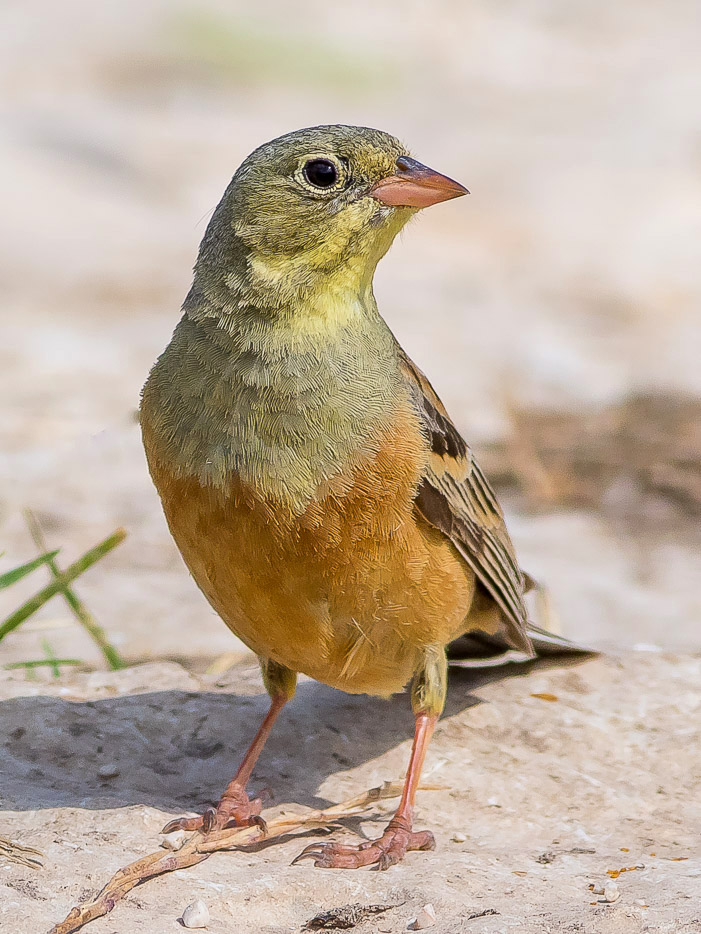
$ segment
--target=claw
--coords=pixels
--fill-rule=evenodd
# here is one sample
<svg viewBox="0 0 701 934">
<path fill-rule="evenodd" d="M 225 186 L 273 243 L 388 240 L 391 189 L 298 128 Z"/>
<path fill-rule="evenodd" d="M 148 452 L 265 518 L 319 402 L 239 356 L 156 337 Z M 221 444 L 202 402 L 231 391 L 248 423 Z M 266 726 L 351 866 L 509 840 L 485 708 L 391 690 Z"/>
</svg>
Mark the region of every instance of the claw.
<svg viewBox="0 0 701 934">
<path fill-rule="evenodd" d="M 308 858 L 317 860 L 323 858 L 323 849 L 324 845 L 320 844 L 312 844 L 308 846 L 299 854 L 292 861 L 291 865 L 294 865 L 303 860 Z"/>
<path fill-rule="evenodd" d="M 216 827 L 217 821 L 217 812 L 215 808 L 210 806 L 211 807 L 206 808 L 201 817 L 201 824 L 203 833 L 208 834 Z"/>
<path fill-rule="evenodd" d="M 252 815 L 248 820 L 249 826 L 257 826 L 261 830 L 261 834 L 262 838 L 267 837 L 268 833 L 268 829 L 267 822 L 259 815 Z"/>
</svg>

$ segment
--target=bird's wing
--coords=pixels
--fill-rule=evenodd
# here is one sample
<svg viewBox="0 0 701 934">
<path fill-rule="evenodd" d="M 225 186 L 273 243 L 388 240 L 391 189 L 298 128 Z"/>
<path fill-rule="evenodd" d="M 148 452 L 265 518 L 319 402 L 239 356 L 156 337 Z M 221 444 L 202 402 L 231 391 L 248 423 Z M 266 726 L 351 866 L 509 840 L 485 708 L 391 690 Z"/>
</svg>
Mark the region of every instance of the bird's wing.
<svg viewBox="0 0 701 934">
<path fill-rule="evenodd" d="M 412 397 L 419 412 L 431 446 L 430 458 L 418 491 L 415 507 L 424 519 L 447 536 L 501 610 L 505 626 L 505 638 L 510 646 L 530 656 L 535 654 L 527 631 L 529 624 L 524 599 L 527 583 L 518 565 L 501 509 L 494 494 L 466 443 L 451 421 L 445 408 L 426 377 L 400 349 L 402 370 Z"/>
</svg>

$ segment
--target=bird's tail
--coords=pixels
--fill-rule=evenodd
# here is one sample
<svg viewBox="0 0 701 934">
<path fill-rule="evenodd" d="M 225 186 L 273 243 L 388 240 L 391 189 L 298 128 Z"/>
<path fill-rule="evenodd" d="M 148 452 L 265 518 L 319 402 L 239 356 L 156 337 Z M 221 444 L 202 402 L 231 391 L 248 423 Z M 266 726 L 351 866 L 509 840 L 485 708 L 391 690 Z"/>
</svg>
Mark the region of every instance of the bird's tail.
<svg viewBox="0 0 701 934">
<path fill-rule="evenodd" d="M 512 662 L 522 663 L 532 660 L 532 656 L 511 648 L 506 637 L 506 628 L 490 633 L 474 630 L 459 637 L 448 646 L 448 658 L 451 666 L 469 668 L 490 667 Z M 537 657 L 574 654 L 595 654 L 594 650 L 566 638 L 560 634 L 559 620 L 553 610 L 547 588 L 533 579 L 530 575 L 525 575 L 527 591 L 533 591 L 535 598 L 535 609 L 540 625 L 529 622 L 527 631 Z"/>
</svg>

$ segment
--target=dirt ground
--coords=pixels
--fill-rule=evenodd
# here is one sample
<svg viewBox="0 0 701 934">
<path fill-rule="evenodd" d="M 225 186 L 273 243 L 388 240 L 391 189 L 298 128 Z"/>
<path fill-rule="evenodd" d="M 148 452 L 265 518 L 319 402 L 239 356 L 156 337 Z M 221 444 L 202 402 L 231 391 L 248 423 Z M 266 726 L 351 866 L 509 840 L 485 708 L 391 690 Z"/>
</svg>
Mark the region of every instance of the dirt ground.
<svg viewBox="0 0 701 934">
<path fill-rule="evenodd" d="M 421 3 L 304 4 L 221 2 L 33 0 L 4 6 L 0 34 L 0 225 L 0 572 L 36 555 L 21 509 L 32 507 L 63 566 L 121 525 L 128 540 L 80 580 L 76 589 L 132 667 L 113 675 L 63 602 L 56 600 L 0 643 L 0 834 L 42 849 L 47 862 L 39 871 L 0 858 L 0 929 L 15 934 L 42 934 L 121 865 L 155 847 L 166 815 L 201 807 L 219 794 L 265 707 L 253 661 L 196 590 L 169 536 L 145 467 L 135 415 L 140 387 L 176 323 L 206 219 L 239 162 L 254 146 L 294 127 L 334 121 L 379 126 L 403 137 L 417 157 L 467 184 L 471 197 L 424 212 L 382 263 L 375 283 L 379 305 L 404 347 L 427 373 L 499 489 L 522 566 L 548 586 L 562 633 L 607 653 L 598 659 L 483 674 L 454 671 L 448 710 L 429 753 L 427 776 L 445 789 L 421 793 L 417 822 L 435 830 L 439 848 L 383 873 L 324 872 L 289 863 L 305 840 L 224 855 L 144 886 L 89 932 L 178 931 L 177 917 L 196 896 L 209 904 L 212 931 L 294 931 L 319 911 L 357 902 L 397 905 L 358 929 L 401 932 L 426 902 L 436 907 L 436 932 L 690 933 L 701 931 L 699 683 L 701 616 L 699 584 L 699 318 L 701 21 L 698 0 L 624 2 L 532 0 Z M 273 787 L 276 806 L 339 800 L 404 772 L 411 726 L 408 700 L 352 698 L 305 681 L 255 773 L 254 787 Z M 30 680 L 3 665 L 43 657 L 47 646 L 58 656 L 81 659 L 80 671 Z M 0 594 L 0 620 L 47 580 L 43 572 Z M 616 878 L 621 898 L 608 904 L 592 893 L 618 869 L 634 867 Z M 237 664 L 228 674 L 206 674 L 222 655 Z M 378 822 L 363 819 L 345 830 L 373 833 Z"/>
<path fill-rule="evenodd" d="M 435 906 L 435 931 L 476 934 L 565 932 L 690 934 L 701 931 L 701 812 L 700 657 L 641 652 L 492 674 L 452 671 L 448 708 L 428 755 L 425 779 L 443 790 L 420 792 L 416 827 L 433 827 L 438 842 L 435 852 L 409 854 L 404 863 L 385 871 L 326 871 L 290 862 L 312 836 L 254 849 L 217 854 L 198 866 L 145 884 L 87 930 L 100 934 L 131 931 L 174 932 L 183 909 L 197 897 L 209 906 L 211 932 L 293 932 L 318 913 L 354 903 L 398 906 L 357 926 L 359 931 L 403 932 L 425 903 Z M 45 852 L 46 868 L 37 871 L 5 862 L 0 869 L 0 929 L 10 932 L 44 933 L 79 900 L 96 893 L 118 867 L 157 848 L 160 829 L 169 816 L 200 808 L 217 797 L 266 705 L 256 668 L 243 664 L 219 681 L 194 676 L 173 663 L 150 663 L 115 674 L 92 673 L 37 687 L 5 672 L 0 683 L 3 714 L 3 832 Z M 285 802 L 318 807 L 402 776 L 412 722 L 406 697 L 385 701 L 347 696 L 304 680 L 254 774 L 252 787 L 274 789 L 274 809 Z M 348 822 L 337 838 L 376 834 L 384 817 Z M 624 868 L 616 880 L 621 896 L 612 904 L 592 893 Z"/>
</svg>

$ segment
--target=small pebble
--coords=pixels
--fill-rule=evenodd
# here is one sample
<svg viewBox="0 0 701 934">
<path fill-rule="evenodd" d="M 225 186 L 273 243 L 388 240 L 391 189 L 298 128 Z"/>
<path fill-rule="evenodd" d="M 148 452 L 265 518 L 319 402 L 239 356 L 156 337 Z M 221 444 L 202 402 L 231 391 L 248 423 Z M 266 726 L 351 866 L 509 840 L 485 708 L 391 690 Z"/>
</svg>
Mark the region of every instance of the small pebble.
<svg viewBox="0 0 701 934">
<path fill-rule="evenodd" d="M 184 927 L 192 929 L 206 927 L 210 920 L 210 913 L 205 903 L 201 899 L 197 899 L 188 905 L 182 913 L 181 920 Z"/>
<path fill-rule="evenodd" d="M 620 891 L 618 886 L 615 882 L 611 882 L 605 885 L 603 893 L 604 900 L 607 902 L 616 902 L 620 896 Z"/>
<path fill-rule="evenodd" d="M 466 842 L 467 838 L 465 834 L 458 832 L 454 832 L 451 837 L 451 841 L 455 843 L 462 843 Z"/>
<path fill-rule="evenodd" d="M 161 846 L 172 851 L 177 851 L 183 847 L 186 835 L 184 830 L 176 830 L 166 835 L 165 834 L 161 842 Z"/>
<path fill-rule="evenodd" d="M 424 905 L 415 918 L 409 923 L 408 928 L 410 930 L 422 930 L 430 927 L 436 923 L 436 918 L 435 909 L 431 903 Z"/>
<path fill-rule="evenodd" d="M 109 779 L 117 777 L 120 773 L 119 767 L 114 763 L 108 763 L 100 766 L 97 773 L 99 778 L 104 779 Z"/>
</svg>

